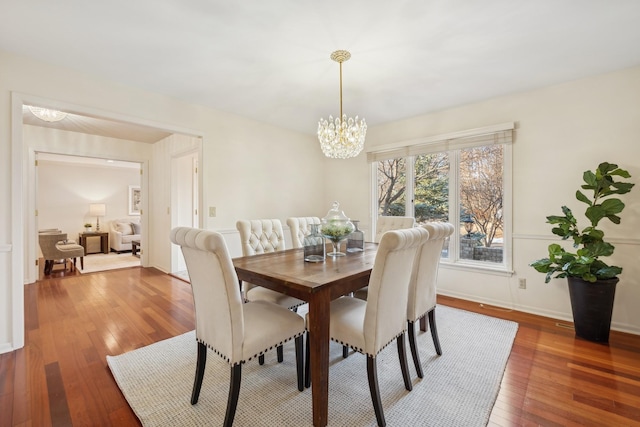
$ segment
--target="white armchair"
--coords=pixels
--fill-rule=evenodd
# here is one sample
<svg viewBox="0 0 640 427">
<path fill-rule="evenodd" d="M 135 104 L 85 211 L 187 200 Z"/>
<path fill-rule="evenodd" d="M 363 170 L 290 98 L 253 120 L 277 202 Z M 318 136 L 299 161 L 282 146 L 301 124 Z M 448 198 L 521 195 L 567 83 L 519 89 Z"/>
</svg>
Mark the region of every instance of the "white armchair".
<svg viewBox="0 0 640 427">
<path fill-rule="evenodd" d="M 131 218 L 123 218 L 111 220 L 109 223 L 109 239 L 111 250 L 120 253 L 133 250 L 131 242 L 134 240 L 140 240 L 141 236 L 140 225 L 140 221 L 139 217 L 135 217 Z"/>
</svg>

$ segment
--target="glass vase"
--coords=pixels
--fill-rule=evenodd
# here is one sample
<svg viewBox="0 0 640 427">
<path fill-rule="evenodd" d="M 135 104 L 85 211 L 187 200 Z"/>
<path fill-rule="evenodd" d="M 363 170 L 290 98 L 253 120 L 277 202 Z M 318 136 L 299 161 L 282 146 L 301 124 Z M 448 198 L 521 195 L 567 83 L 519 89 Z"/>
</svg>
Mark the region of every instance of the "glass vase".
<svg viewBox="0 0 640 427">
<path fill-rule="evenodd" d="M 364 251 L 364 234 L 358 227 L 359 220 L 353 220 L 351 221 L 354 225 L 355 229 L 348 237 L 347 240 L 347 244 L 346 251 L 350 253 L 360 252 Z"/>
<path fill-rule="evenodd" d="M 322 235 L 331 241 L 334 250 L 326 255 L 336 257 L 345 256 L 345 253 L 340 252 L 340 243 L 348 238 L 355 228 L 353 224 L 339 208 L 339 204 L 337 201 L 332 203 L 332 208 L 322 220 Z"/>
<path fill-rule="evenodd" d="M 319 224 L 310 224 L 310 234 L 306 236 L 303 241 L 304 251 L 304 261 L 309 262 L 324 262 L 326 255 L 325 237 L 320 233 Z"/>
</svg>

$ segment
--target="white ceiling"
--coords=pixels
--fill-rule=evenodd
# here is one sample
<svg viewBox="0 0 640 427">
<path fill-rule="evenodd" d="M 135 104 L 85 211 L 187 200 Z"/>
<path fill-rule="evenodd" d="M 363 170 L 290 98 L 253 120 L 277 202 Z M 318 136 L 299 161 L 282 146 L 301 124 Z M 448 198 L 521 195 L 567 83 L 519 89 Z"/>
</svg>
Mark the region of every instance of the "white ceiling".
<svg viewBox="0 0 640 427">
<path fill-rule="evenodd" d="M 328 58 L 333 50 L 348 49 L 353 57 L 343 65 L 344 113 L 365 117 L 370 126 L 515 92 L 523 91 L 640 64 L 640 0 L 359 0 L 244 0 L 236 2 L 225 0 L 111 0 L 103 3 L 83 0 L 33 1 L 0 0 L 0 49 L 93 74 L 114 81 L 314 135 L 319 117 L 338 114 L 339 65 Z"/>
</svg>

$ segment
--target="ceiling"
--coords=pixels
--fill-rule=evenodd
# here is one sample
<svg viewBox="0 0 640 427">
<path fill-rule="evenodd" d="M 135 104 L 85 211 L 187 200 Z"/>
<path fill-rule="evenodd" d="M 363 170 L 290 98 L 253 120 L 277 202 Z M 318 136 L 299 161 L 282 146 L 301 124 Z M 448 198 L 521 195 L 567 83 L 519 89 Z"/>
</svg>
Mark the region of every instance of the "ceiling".
<svg viewBox="0 0 640 427">
<path fill-rule="evenodd" d="M 343 105 L 345 114 L 367 118 L 368 127 L 421 114 L 615 70 L 640 65 L 640 0 L 483 0 L 339 0 L 244 0 L 240 2 L 217 0 L 112 0 L 98 3 L 84 0 L 25 1 L 0 0 L 3 23 L 0 27 L 0 49 L 106 78 L 124 84 L 313 135 L 320 117 L 339 114 L 339 65 L 328 58 L 332 50 L 348 49 L 353 57 L 343 65 Z"/>
</svg>

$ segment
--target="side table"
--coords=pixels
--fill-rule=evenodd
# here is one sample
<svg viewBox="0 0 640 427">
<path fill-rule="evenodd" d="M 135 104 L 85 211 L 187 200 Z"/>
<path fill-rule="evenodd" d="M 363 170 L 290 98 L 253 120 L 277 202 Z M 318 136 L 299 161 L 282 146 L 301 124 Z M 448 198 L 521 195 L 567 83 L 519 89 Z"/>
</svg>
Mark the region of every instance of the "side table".
<svg viewBox="0 0 640 427">
<path fill-rule="evenodd" d="M 87 239 L 94 237 L 100 237 L 101 243 L 101 249 L 102 253 L 107 254 L 109 253 L 109 232 L 95 231 L 97 232 L 85 232 L 79 233 L 79 244 L 83 246 L 85 251 L 85 255 L 88 255 L 87 248 Z M 91 253 L 96 253 L 95 251 Z"/>
<path fill-rule="evenodd" d="M 132 247 L 132 255 L 137 257 L 140 258 L 139 250 L 140 246 L 140 240 L 133 240 L 131 241 Z"/>
</svg>

